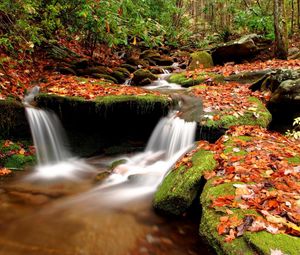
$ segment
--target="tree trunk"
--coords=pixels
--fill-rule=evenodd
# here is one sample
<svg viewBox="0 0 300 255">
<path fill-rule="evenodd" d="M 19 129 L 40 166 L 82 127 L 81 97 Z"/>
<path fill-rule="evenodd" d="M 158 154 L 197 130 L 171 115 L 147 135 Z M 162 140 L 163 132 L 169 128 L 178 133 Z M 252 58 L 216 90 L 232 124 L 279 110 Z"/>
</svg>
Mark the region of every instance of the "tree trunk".
<svg viewBox="0 0 300 255">
<path fill-rule="evenodd" d="M 300 29 L 300 0 L 297 0 L 297 21 L 298 29 Z"/>
<path fill-rule="evenodd" d="M 294 0 L 291 0 L 291 35 L 295 34 L 294 33 L 294 18 L 295 14 L 294 5 Z"/>
<path fill-rule="evenodd" d="M 285 5 L 284 0 L 274 0 L 274 20 L 275 40 L 275 57 L 279 58 L 280 59 L 287 59 L 288 55 L 288 40 L 287 27 L 285 13 Z"/>
</svg>

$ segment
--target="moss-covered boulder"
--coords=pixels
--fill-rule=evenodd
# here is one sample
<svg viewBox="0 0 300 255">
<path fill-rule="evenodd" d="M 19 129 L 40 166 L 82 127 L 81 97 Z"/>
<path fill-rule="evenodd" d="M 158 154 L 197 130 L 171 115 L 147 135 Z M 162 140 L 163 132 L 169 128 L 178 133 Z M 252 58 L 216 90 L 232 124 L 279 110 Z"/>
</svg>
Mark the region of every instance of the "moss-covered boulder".
<svg viewBox="0 0 300 255">
<path fill-rule="evenodd" d="M 151 73 L 149 70 L 139 69 L 133 73 L 132 84 L 136 86 L 140 86 L 147 85 L 151 83 L 151 81 L 153 81 L 157 79 L 157 76 Z"/>
<path fill-rule="evenodd" d="M 189 87 L 198 85 L 206 82 L 210 83 L 213 81 L 217 82 L 221 82 L 224 81 L 224 77 L 221 75 L 209 72 L 202 71 L 204 72 L 190 73 L 192 72 L 186 73 L 188 72 L 177 73 L 171 74 L 168 80 L 171 83 L 179 84 L 183 87 Z"/>
<path fill-rule="evenodd" d="M 251 96 L 251 92 L 248 87 L 237 83 L 225 83 L 223 84 L 218 84 L 211 86 L 204 84 L 191 88 L 190 92 L 196 96 L 200 97 L 203 101 L 204 107 L 204 114 L 200 125 L 207 128 L 218 128 L 227 129 L 232 126 L 237 125 L 258 125 L 264 127 L 266 127 L 271 123 L 272 117 L 270 113 L 263 103 L 255 95 Z"/>
<path fill-rule="evenodd" d="M 204 51 L 198 51 L 200 52 L 195 52 L 190 55 L 189 65 L 188 66 L 188 70 L 194 70 L 201 67 L 202 68 L 208 68 L 214 66 L 212 57 L 208 52 Z"/>
<path fill-rule="evenodd" d="M 297 206 L 292 206 L 284 210 L 284 205 L 297 203 L 299 194 L 298 190 L 299 176 L 295 178 L 294 171 L 300 167 L 300 149 L 294 142 L 277 133 L 273 133 L 262 128 L 250 126 L 237 126 L 230 129 L 211 149 L 214 153 L 218 164 L 214 171 L 205 173 L 207 181 L 202 192 L 200 202 L 202 206 L 202 212 L 200 228 L 200 235 L 207 239 L 219 255 L 232 255 L 241 254 L 252 255 L 261 254 L 265 255 L 276 254 L 284 254 L 295 255 L 299 253 L 300 245 L 300 230 L 297 219 L 298 211 Z M 286 197 L 286 192 L 291 192 L 296 196 Z"/>
<path fill-rule="evenodd" d="M 87 156 L 96 153 L 101 153 L 107 147 L 125 142 L 129 139 L 131 140 L 147 141 L 153 129 L 160 118 L 168 113 L 172 101 L 167 96 L 146 94 L 144 95 L 120 95 L 100 96 L 93 99 L 95 100 L 87 100 L 81 97 L 62 96 L 50 94 L 41 94 L 36 97 L 37 105 L 42 108 L 49 109 L 55 112 L 61 120 L 63 125 L 66 130 L 69 137 L 72 148 L 75 153 L 83 156 Z"/>
<path fill-rule="evenodd" d="M 201 186 L 201 180 L 204 172 L 213 170 L 216 166 L 216 163 L 213 157 L 212 153 L 202 148 L 202 144 L 201 143 L 196 153 L 191 157 L 185 157 L 181 164 L 180 164 L 170 171 L 161 184 L 155 194 L 153 204 L 154 208 L 159 211 L 167 214 L 176 215 L 180 215 L 188 210 L 199 193 Z"/>
</svg>

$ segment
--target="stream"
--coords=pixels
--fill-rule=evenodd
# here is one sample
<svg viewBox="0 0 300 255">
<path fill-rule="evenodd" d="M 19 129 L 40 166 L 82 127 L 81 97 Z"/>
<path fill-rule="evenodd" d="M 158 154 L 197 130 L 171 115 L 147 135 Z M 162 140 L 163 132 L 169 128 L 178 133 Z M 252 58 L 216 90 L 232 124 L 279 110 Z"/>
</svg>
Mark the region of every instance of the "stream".
<svg viewBox="0 0 300 255">
<path fill-rule="evenodd" d="M 193 215 L 186 215 L 181 219 L 159 216 L 153 211 L 151 204 L 153 193 L 164 176 L 180 156 L 193 147 L 196 123 L 187 122 L 177 117 L 175 113 L 171 113 L 160 121 L 149 140 L 148 144 L 143 152 L 130 155 L 120 155 L 116 158 L 97 157 L 84 160 L 73 157 L 55 135 L 58 128 L 53 119 L 46 111 L 35 109 L 28 106 L 27 113 L 36 130 L 31 126 L 35 144 L 46 138 L 50 141 L 51 153 L 43 145 L 46 141 L 41 141 L 41 148 L 38 153 L 38 165 L 29 172 L 18 174 L 1 186 L 0 193 L 0 254 L 7 255 L 19 255 L 23 254 L 34 255 L 135 255 L 139 254 L 152 255 L 170 254 L 175 255 L 214 254 L 210 249 L 200 238 L 198 234 L 200 210 Z M 99 184 L 94 180 L 97 174 L 107 172 L 111 163 L 119 159 L 126 159 L 126 162 L 116 167 L 111 175 Z M 173 90 L 177 91 L 182 89 L 175 84 L 168 85 L 163 79 L 151 85 L 151 89 Z M 41 120 L 47 120 L 43 125 Z M 62 158 L 58 155 L 67 155 Z M 46 123 L 50 119 L 50 124 Z"/>
</svg>

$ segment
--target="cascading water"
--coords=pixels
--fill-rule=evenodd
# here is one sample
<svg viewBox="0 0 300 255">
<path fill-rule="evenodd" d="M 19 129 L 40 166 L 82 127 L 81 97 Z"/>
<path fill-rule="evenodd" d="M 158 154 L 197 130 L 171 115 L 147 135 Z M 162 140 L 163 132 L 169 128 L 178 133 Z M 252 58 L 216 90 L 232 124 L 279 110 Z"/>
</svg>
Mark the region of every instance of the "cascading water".
<svg viewBox="0 0 300 255">
<path fill-rule="evenodd" d="M 171 74 L 168 70 L 162 69 L 163 72 L 158 79 L 158 80 L 153 81 L 149 86 L 145 86 L 145 88 L 155 90 L 180 90 L 184 89 L 179 85 L 174 83 L 169 83 L 167 80 L 167 79 Z"/>
<path fill-rule="evenodd" d="M 50 112 L 44 110 L 36 109 L 32 107 L 27 107 L 26 110 L 27 118 L 29 122 L 33 139 L 35 146 L 39 165 L 45 165 L 56 164 L 67 159 L 71 157 L 70 153 L 65 149 L 64 135 L 62 133 L 63 129 L 56 115 Z"/>
<path fill-rule="evenodd" d="M 154 192 L 168 171 L 184 153 L 188 151 L 193 145 L 195 138 L 196 122 L 187 122 L 177 117 L 176 112 L 172 112 L 166 117 L 161 119 L 154 130 L 151 136 L 144 152 L 130 158 L 126 158 L 127 163 L 119 165 L 105 182 L 93 191 L 94 192 L 101 190 L 102 197 L 104 197 L 108 203 L 117 202 L 118 205 L 121 202 L 126 202 L 132 199 L 140 197 Z"/>
<path fill-rule="evenodd" d="M 26 107 L 26 114 L 30 127 L 36 151 L 38 162 L 37 171 L 30 177 L 45 178 L 50 178 L 63 177 L 75 179 L 78 172 L 89 170 L 89 171 L 93 169 L 83 161 L 72 156 L 67 148 L 63 128 L 57 116 L 53 113 L 45 110 L 37 109 L 30 105 L 34 98 L 39 92 L 39 87 L 35 86 L 31 91 L 24 99 L 24 104 Z"/>
</svg>

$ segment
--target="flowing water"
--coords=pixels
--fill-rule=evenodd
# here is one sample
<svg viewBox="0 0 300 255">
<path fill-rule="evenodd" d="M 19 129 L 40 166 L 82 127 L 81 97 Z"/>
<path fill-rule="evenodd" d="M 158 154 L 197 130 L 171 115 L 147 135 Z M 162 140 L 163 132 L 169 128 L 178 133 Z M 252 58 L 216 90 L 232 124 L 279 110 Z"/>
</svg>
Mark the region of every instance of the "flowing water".
<svg viewBox="0 0 300 255">
<path fill-rule="evenodd" d="M 156 215 L 151 208 L 151 196 L 161 181 L 163 177 L 180 156 L 194 144 L 195 123 L 183 121 L 177 117 L 175 112 L 161 120 L 155 129 L 144 152 L 131 157 L 127 157 L 127 163 L 118 166 L 110 177 L 101 184 L 94 184 L 95 175 L 91 173 L 83 175 L 80 182 L 74 182 L 64 179 L 52 180 L 47 179 L 30 181 L 22 179 L 12 180 L 10 184 L 6 184 L 0 191 L 0 225 L 1 229 L 0 244 L 0 254 L 11 255 L 46 255 L 50 254 L 65 255 L 147 255 L 154 254 L 159 255 L 170 254 L 178 255 L 211 254 L 207 246 L 201 244 L 198 235 L 198 222 L 167 220 Z M 100 172 L 107 168 L 102 168 L 103 160 L 94 160 L 90 162 Z"/>
<path fill-rule="evenodd" d="M 35 86 L 31 91 L 24 99 L 24 104 L 26 107 L 26 113 L 34 143 L 38 162 L 38 165 L 35 172 L 29 177 L 34 179 L 39 178 L 66 178 L 77 179 L 82 172 L 89 171 L 93 171 L 92 167 L 86 164 L 84 160 L 74 157 L 68 149 L 65 132 L 57 116 L 52 112 L 36 108 L 30 105 L 34 98 L 39 92 L 39 87 Z"/>
<path fill-rule="evenodd" d="M 57 117 L 52 113 L 31 107 L 28 103 L 35 97 L 30 94 L 25 100 L 26 110 L 38 156 L 39 164 L 27 178 L 26 174 L 14 178 L 0 188 L 0 255 L 53 255 L 160 255 L 213 254 L 207 246 L 200 241 L 198 234 L 198 223 L 190 220 L 175 220 L 162 218 L 155 214 L 151 207 L 152 195 L 168 171 L 183 154 L 194 145 L 196 122 L 187 122 L 177 117 L 175 112 L 171 113 L 159 122 L 149 140 L 144 152 L 131 156 L 126 155 L 121 157 L 109 160 L 101 158 L 89 160 L 89 164 L 82 160 L 76 158 L 67 150 L 61 125 Z M 123 158 L 127 162 L 119 165 L 113 170 L 110 176 L 99 184 L 95 182 L 96 173 L 104 173 L 108 169 L 110 162 Z M 38 93 L 38 89 L 34 89 L 34 93 Z"/>
</svg>

